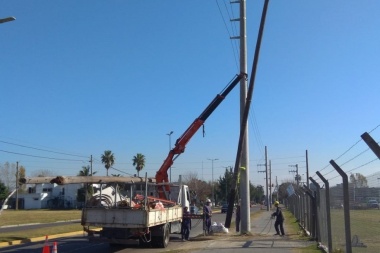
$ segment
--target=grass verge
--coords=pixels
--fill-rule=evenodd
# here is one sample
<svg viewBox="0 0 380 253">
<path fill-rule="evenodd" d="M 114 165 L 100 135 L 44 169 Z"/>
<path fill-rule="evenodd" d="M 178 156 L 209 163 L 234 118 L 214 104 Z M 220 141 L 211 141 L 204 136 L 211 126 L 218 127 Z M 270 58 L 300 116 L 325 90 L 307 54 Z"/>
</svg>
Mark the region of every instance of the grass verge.
<svg viewBox="0 0 380 253">
<path fill-rule="evenodd" d="M 78 220 L 81 216 L 81 210 L 12 210 L 4 210 L 0 216 L 0 226 L 7 226 L 27 224 L 40 223 L 50 223 L 60 221 Z M 58 226 L 41 228 L 23 230 L 19 231 L 11 232 L 4 232 L 0 234 L 0 242 L 9 242 L 15 240 L 26 240 L 30 238 L 39 237 L 47 235 L 53 235 L 57 234 L 73 232 L 78 231 L 82 231 L 83 229 L 79 222 L 74 224 L 66 224 Z"/>
<path fill-rule="evenodd" d="M 81 210 L 54 210 L 40 209 L 38 210 L 5 210 L 1 213 L 0 218 L 0 226 L 18 225 L 22 224 L 41 223 L 49 223 L 53 222 L 60 221 L 76 220 L 81 218 Z"/>
</svg>

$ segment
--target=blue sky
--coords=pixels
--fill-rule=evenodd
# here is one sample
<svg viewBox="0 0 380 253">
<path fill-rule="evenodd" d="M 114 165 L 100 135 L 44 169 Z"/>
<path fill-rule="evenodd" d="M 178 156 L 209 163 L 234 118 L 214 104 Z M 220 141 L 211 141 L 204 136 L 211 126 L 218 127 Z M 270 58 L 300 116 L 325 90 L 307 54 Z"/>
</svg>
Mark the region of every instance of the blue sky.
<svg viewBox="0 0 380 253">
<path fill-rule="evenodd" d="M 32 1 L 6 0 L 0 2 L 0 17 L 15 16 L 16 21 L 0 24 L 0 113 L 0 163 L 17 161 L 26 168 L 27 176 L 37 170 L 46 169 L 60 175 L 76 175 L 82 166 L 88 165 L 90 154 L 94 157 L 94 169 L 100 176 L 106 173 L 100 161 L 101 154 L 108 149 L 115 153 L 116 162 L 111 174 L 135 174 L 131 159 L 139 152 L 145 155 L 147 176 L 154 176 L 169 151 L 169 132 L 174 131 L 171 140 L 172 145 L 211 101 L 239 71 L 237 44 L 228 37 L 237 35 L 238 23 L 231 24 L 228 19 L 238 17 L 238 5 L 223 0 L 161 1 Z M 380 2 L 376 0 L 305 1 L 301 0 L 284 1 L 272 0 L 269 6 L 257 73 L 249 123 L 250 180 L 255 185 L 264 184 L 265 173 L 258 173 L 264 161 L 264 146 L 268 146 L 268 157 L 272 162 L 273 181 L 277 175 L 279 183 L 292 177 L 290 165 L 299 164 L 299 174 L 305 174 L 305 151 L 308 150 L 310 175 L 320 170 L 329 179 L 339 182 L 328 161 L 346 153 L 337 161 L 346 172 L 370 175 L 379 171 L 379 162 L 370 150 L 358 156 L 367 147 L 360 139 L 361 134 L 372 130 L 371 135 L 375 140 L 380 141 L 379 95 L 380 91 Z M 211 159 L 219 159 L 214 161 L 214 180 L 223 175 L 225 167 L 234 165 L 239 133 L 239 88 L 237 87 L 206 121 L 204 138 L 200 130 L 188 144 L 185 152 L 173 163 L 172 178 L 194 172 L 202 179 L 210 180 L 212 176 Z M 247 25 L 248 73 L 250 74 L 262 8 L 264 1 L 247 0 Z"/>
</svg>

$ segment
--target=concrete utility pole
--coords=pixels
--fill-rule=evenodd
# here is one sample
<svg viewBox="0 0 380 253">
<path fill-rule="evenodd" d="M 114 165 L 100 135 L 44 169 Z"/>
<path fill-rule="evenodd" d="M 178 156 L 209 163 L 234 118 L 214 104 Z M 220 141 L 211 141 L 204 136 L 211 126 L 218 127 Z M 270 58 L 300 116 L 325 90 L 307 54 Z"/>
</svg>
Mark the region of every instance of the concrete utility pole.
<svg viewBox="0 0 380 253">
<path fill-rule="evenodd" d="M 265 146 L 265 164 L 258 164 L 258 166 L 265 166 L 265 170 L 261 171 L 258 171 L 258 173 L 264 173 L 266 174 L 265 179 L 266 183 L 265 184 L 265 190 L 266 188 L 265 192 L 266 198 L 265 200 L 267 208 L 267 211 L 269 211 L 269 206 L 268 201 L 269 203 L 268 196 L 268 161 L 267 150 L 267 146 Z"/>
<path fill-rule="evenodd" d="M 238 146 L 234 169 L 234 178 L 231 189 L 230 201 L 227 212 L 225 226 L 229 228 L 232 216 L 233 206 L 231 205 L 234 201 L 236 190 L 236 182 L 239 169 L 242 173 L 241 174 L 240 180 L 242 192 L 241 193 L 241 233 L 249 233 L 251 229 L 250 218 L 249 191 L 249 181 L 248 136 L 247 125 L 249 112 L 252 99 L 257 68 L 262 38 L 269 1 L 270 0 L 265 0 L 262 13 L 255 51 L 255 53 L 252 68 L 252 74 L 250 78 L 249 87 L 247 93 L 244 97 L 245 101 L 243 108 L 243 112 L 241 116 L 241 120 Z M 240 28 L 244 32 L 239 35 L 244 37 L 241 41 L 245 41 L 245 1 L 246 0 L 242 0 L 238 2 L 242 5 L 240 9 L 242 14 L 241 19 L 242 24 Z M 241 47 L 246 48 L 245 43 L 241 43 Z M 246 55 L 242 53 L 242 57 L 245 59 Z M 245 84 L 244 88 L 246 88 Z"/>
<path fill-rule="evenodd" d="M 309 171 L 308 156 L 308 150 L 306 150 L 306 175 L 307 179 L 306 184 L 308 189 L 310 189 L 309 186 Z"/>
<path fill-rule="evenodd" d="M 19 168 L 18 166 L 19 162 L 16 162 L 16 197 L 15 210 L 18 210 L 18 189 L 19 181 L 18 183 L 19 179 Z"/>
<path fill-rule="evenodd" d="M 271 170 L 271 160 L 269 160 L 269 194 L 268 198 L 269 196 L 269 201 L 268 205 L 269 205 L 271 209 L 272 207 L 272 185 Z"/>
<path fill-rule="evenodd" d="M 295 179 L 297 183 L 297 186 L 299 186 L 300 177 L 298 173 L 298 164 L 294 164 L 296 165 L 289 165 L 289 167 L 294 167 L 297 169 L 295 170 L 290 170 L 289 173 L 295 172 L 296 174 Z"/>
<path fill-rule="evenodd" d="M 251 231 L 250 224 L 250 211 L 249 178 L 249 148 L 248 128 L 246 127 L 243 143 L 241 156 L 240 161 L 240 166 L 246 169 L 240 171 L 240 182 L 241 212 L 241 229 L 242 233 L 245 233 Z M 240 17 L 237 19 L 233 19 L 230 21 L 239 21 L 240 25 L 240 36 L 236 37 L 232 37 L 231 39 L 240 39 L 240 73 L 247 73 L 247 51 L 246 42 L 247 38 L 246 33 L 246 0 L 240 0 L 238 1 L 233 1 L 230 3 L 236 3 L 240 4 Z M 240 120 L 242 123 L 247 96 L 247 81 L 244 77 L 240 82 Z"/>
<path fill-rule="evenodd" d="M 269 205 L 268 201 L 269 203 L 268 188 L 268 159 L 267 152 L 267 148 L 265 145 L 265 165 L 266 181 L 265 179 L 266 183 L 266 201 L 267 211 L 269 211 Z"/>
<path fill-rule="evenodd" d="M 92 155 L 90 157 L 90 162 L 89 160 L 90 164 L 90 171 L 91 177 L 93 175 L 92 166 L 93 166 L 93 162 Z"/>
</svg>

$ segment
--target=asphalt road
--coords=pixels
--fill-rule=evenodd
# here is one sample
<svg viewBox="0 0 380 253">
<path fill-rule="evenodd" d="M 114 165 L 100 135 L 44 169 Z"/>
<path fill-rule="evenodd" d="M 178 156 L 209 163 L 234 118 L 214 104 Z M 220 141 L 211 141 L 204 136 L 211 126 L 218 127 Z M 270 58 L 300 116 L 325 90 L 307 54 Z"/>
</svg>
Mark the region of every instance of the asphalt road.
<svg viewBox="0 0 380 253">
<path fill-rule="evenodd" d="M 191 240 L 184 242 L 180 239 L 180 235 L 171 235 L 169 246 L 165 249 L 161 248 L 135 247 L 111 247 L 106 243 L 89 243 L 85 236 L 81 233 L 80 235 L 72 235 L 65 237 L 58 237 L 54 240 L 52 235 L 48 243 L 50 247 L 50 252 L 52 252 L 51 247 L 55 241 L 57 244 L 57 253 L 65 253 L 110 252 L 114 253 L 137 252 L 141 253 L 144 252 L 185 252 L 189 253 L 208 252 L 226 253 L 230 252 L 239 253 L 245 252 L 268 253 L 301 253 L 305 247 L 315 244 L 315 242 L 293 239 L 299 235 L 295 234 L 281 237 L 274 235 L 273 219 L 270 218 L 270 212 L 265 211 L 258 214 L 251 222 L 251 230 L 254 235 L 238 235 L 233 231 L 229 231 L 229 234 L 217 234 L 209 236 L 197 236 L 203 233 L 203 227 L 201 222 L 197 225 L 195 220 L 190 234 Z M 0 247 L 0 252 L 15 253 L 15 252 L 28 253 L 41 253 L 44 246 L 44 238 L 39 238 L 37 242 L 30 242 L 4 247 Z M 213 221 L 220 223 L 224 223 L 226 214 L 213 214 Z M 259 209 L 259 207 L 251 208 L 251 212 Z M 28 229 L 25 227 L 17 227 L 20 229 Z M 285 231 L 287 231 L 286 222 L 285 224 Z"/>
<path fill-rule="evenodd" d="M 89 243 L 86 237 L 82 235 L 71 236 L 64 238 L 50 239 L 49 242 L 50 248 L 56 241 L 58 252 L 61 253 L 73 253 L 96 252 L 161 252 L 165 250 L 175 249 L 184 244 L 193 243 L 191 242 L 182 242 L 180 234 L 171 234 L 169 246 L 165 249 L 161 249 L 129 246 L 127 248 L 123 246 L 119 247 L 110 247 L 108 243 Z M 43 240 L 38 242 L 34 242 L 26 243 L 0 248 L 0 252 L 6 252 L 13 253 L 18 252 L 41 253 L 45 243 Z M 0 228 L 0 232 L 6 232 L 23 230 L 27 229 L 56 226 L 62 225 L 64 223 L 69 223 L 80 222 L 78 221 L 72 221 L 70 222 L 44 224 L 36 224 L 25 226 L 19 226 Z M 203 234 L 203 225 L 201 220 L 193 220 L 190 236 L 191 239 L 199 235 Z M 224 224 L 226 214 L 215 213 L 213 216 L 213 221 Z"/>
</svg>

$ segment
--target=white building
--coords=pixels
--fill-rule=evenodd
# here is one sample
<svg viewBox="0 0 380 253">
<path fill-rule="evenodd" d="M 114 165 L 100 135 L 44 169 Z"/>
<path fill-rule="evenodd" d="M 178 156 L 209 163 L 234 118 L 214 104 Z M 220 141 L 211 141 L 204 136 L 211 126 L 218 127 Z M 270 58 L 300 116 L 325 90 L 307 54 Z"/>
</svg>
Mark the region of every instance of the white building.
<svg viewBox="0 0 380 253">
<path fill-rule="evenodd" d="M 64 209 L 79 208 L 77 200 L 78 189 L 83 188 L 82 184 L 72 184 L 62 185 L 52 184 L 47 184 L 27 185 L 28 193 L 18 194 L 19 204 L 19 209 Z"/>
<path fill-rule="evenodd" d="M 376 172 L 376 173 L 369 175 L 366 177 L 367 181 L 368 188 L 369 187 L 376 187 L 380 188 L 380 172 Z"/>
</svg>

